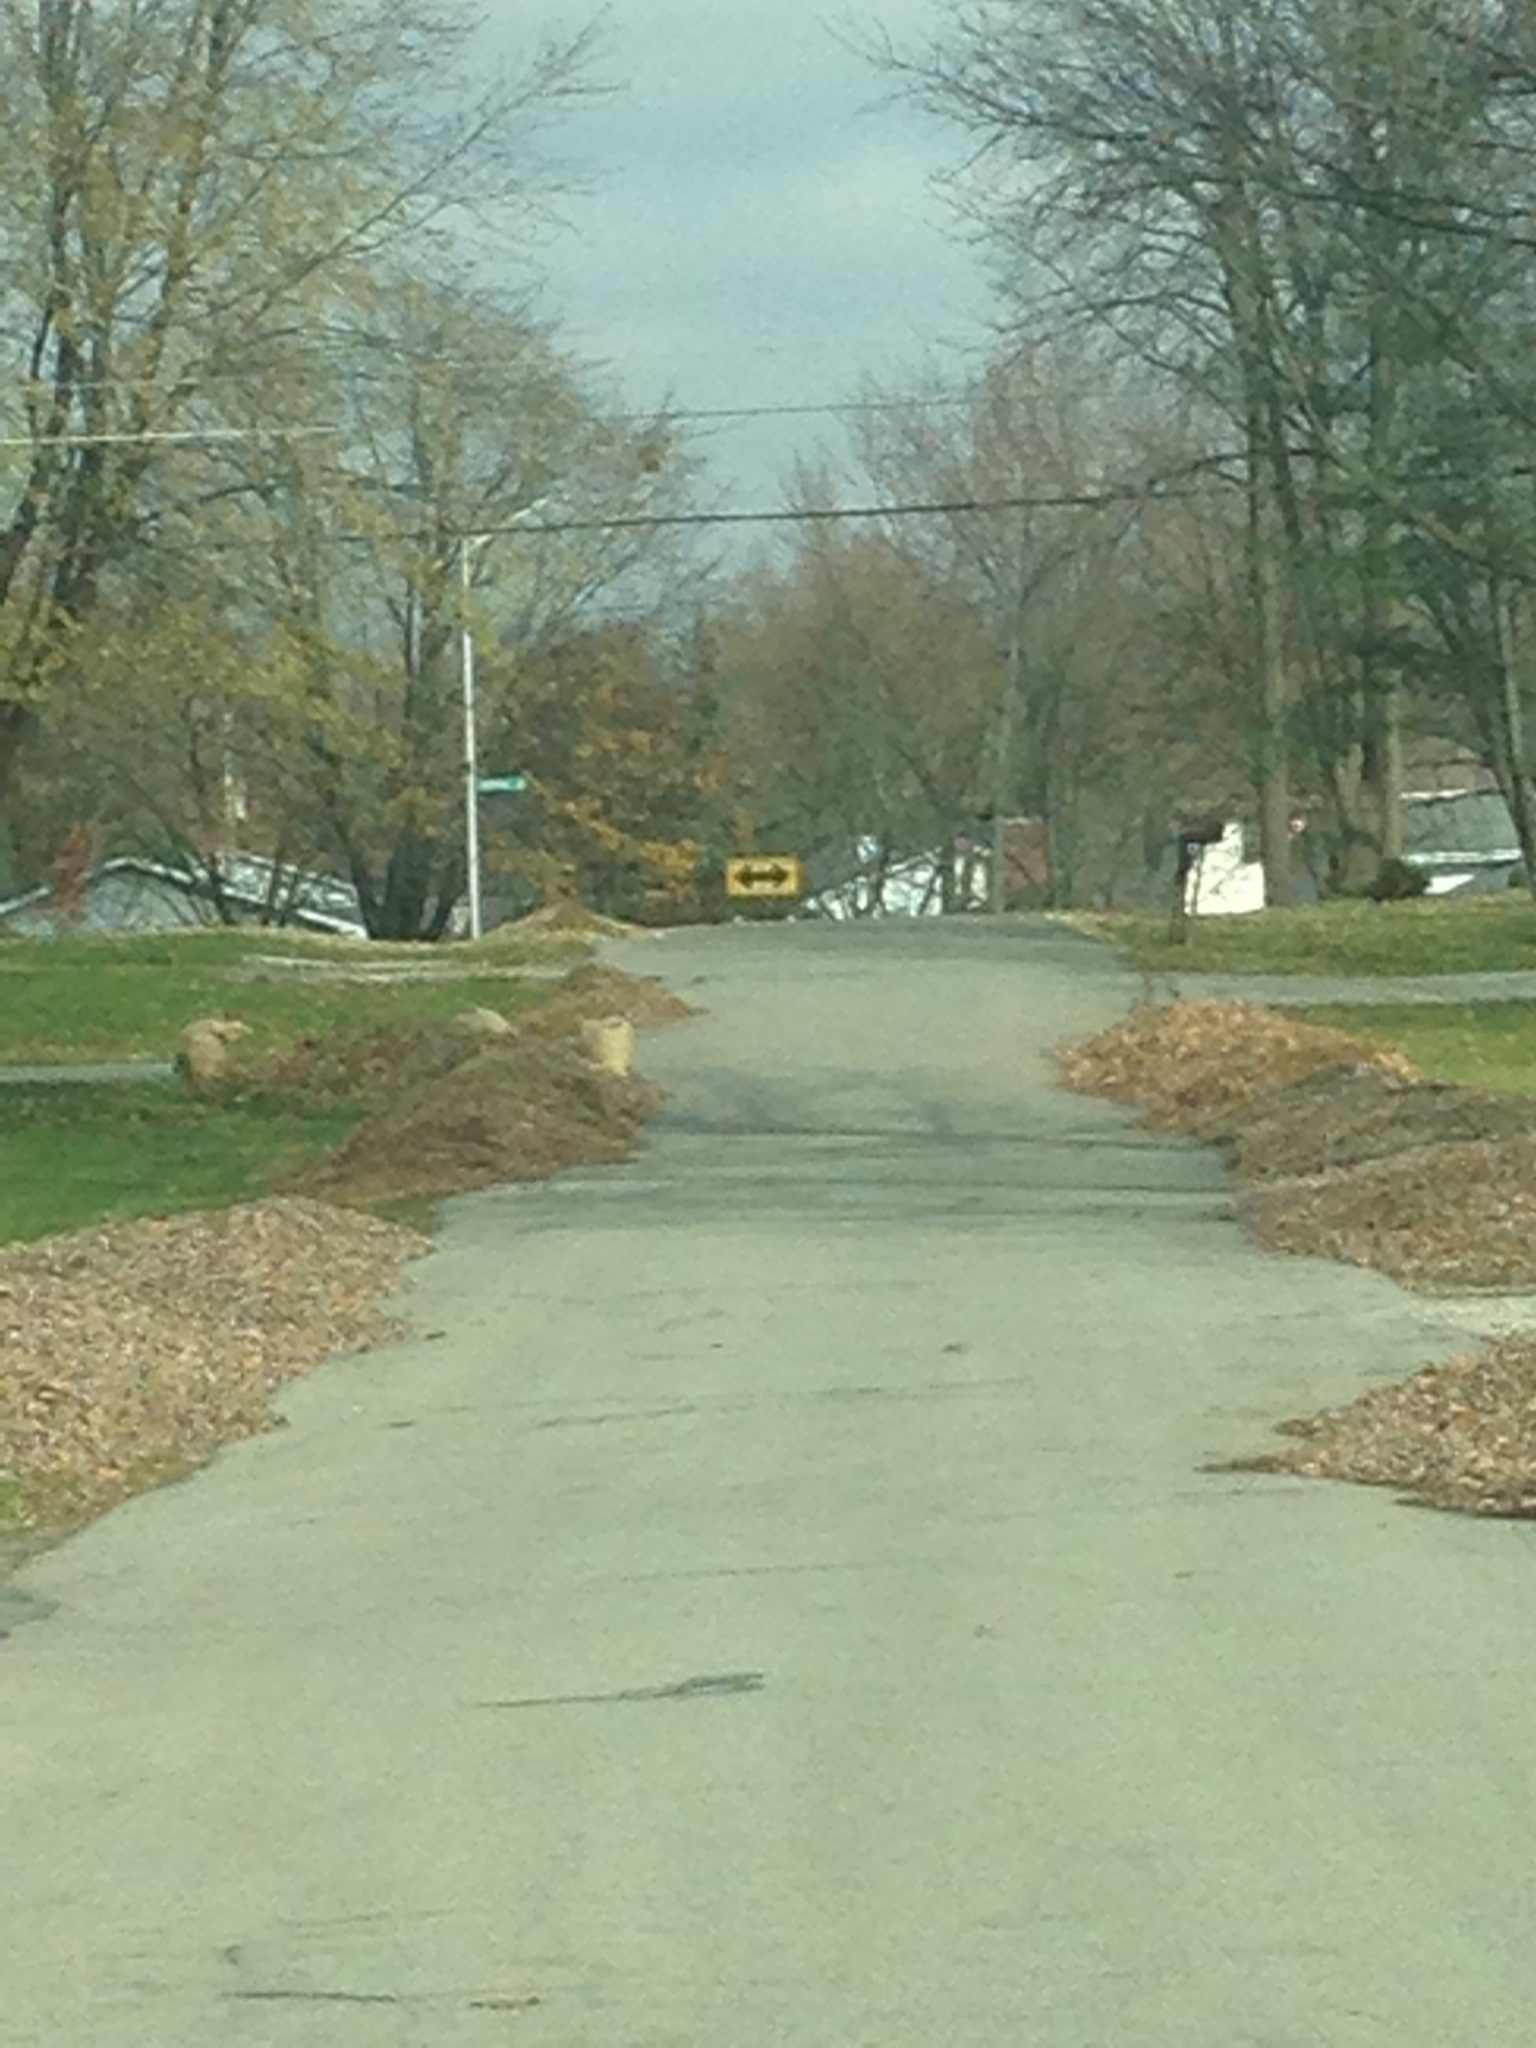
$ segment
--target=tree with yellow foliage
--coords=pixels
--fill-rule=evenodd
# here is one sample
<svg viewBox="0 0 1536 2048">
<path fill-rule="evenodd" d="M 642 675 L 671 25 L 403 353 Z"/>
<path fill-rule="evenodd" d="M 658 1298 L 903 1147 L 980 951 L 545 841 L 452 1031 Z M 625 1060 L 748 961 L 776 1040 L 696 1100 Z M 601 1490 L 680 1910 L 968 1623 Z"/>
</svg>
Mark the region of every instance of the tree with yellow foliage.
<svg viewBox="0 0 1536 2048">
<path fill-rule="evenodd" d="M 547 112 L 581 85 L 587 37 L 544 47 L 519 73 L 470 74 L 471 12 L 431 0 L 177 0 L 10 0 L 0 10 L 0 382 L 0 423 L 17 447 L 0 471 L 0 790 L 5 786 L 49 675 L 61 623 L 85 619 L 102 599 L 118 601 L 177 514 L 192 520 L 212 480 L 193 458 L 239 435 L 271 454 L 334 422 L 294 420 L 293 392 L 392 260 L 437 261 L 448 215 L 516 220 L 539 181 L 531 148 Z"/>
</svg>

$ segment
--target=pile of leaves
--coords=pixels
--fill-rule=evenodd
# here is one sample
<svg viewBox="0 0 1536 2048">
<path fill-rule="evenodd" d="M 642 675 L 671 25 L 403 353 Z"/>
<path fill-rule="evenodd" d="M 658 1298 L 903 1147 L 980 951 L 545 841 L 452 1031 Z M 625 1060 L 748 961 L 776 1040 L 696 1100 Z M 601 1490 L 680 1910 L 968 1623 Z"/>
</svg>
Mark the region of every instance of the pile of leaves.
<svg viewBox="0 0 1536 2048">
<path fill-rule="evenodd" d="M 1423 1080 L 1406 1080 L 1372 1065 L 1326 1069 L 1305 1080 L 1250 1100 L 1230 1138 L 1234 1169 L 1243 1184 L 1300 1178 L 1359 1166 L 1418 1148 L 1444 1145 L 1497 1143 L 1521 1136 L 1536 1136 L 1536 1100 Z"/>
<path fill-rule="evenodd" d="M 1147 1126 L 1224 1144 L 1233 1168 L 1239 1217 L 1265 1247 L 1370 1265 L 1423 1292 L 1536 1288 L 1536 1102 L 1428 1081 L 1395 1050 L 1248 1003 L 1192 1002 L 1138 1009 L 1125 1022 L 1058 1055 L 1065 1085 L 1141 1106 Z"/>
<path fill-rule="evenodd" d="M 1255 1095 L 1319 1074 L 1368 1066 L 1405 1080 L 1418 1079 L 1418 1070 L 1400 1052 L 1251 1003 L 1207 1001 L 1141 1006 L 1125 1022 L 1058 1052 L 1059 1069 L 1065 1085 L 1080 1092 L 1106 1096 L 1143 1108 L 1148 1128 L 1175 1131 L 1206 1139 L 1227 1138 Z"/>
<path fill-rule="evenodd" d="M 1404 1383 L 1370 1389 L 1346 1406 L 1281 1421 L 1276 1430 L 1290 1440 L 1282 1447 L 1255 1456 L 1212 1463 L 1207 1470 L 1284 1472 L 1396 1488 L 1412 1503 L 1472 1513 L 1526 1518 L 1536 1516 L 1536 1335 L 1522 1332 L 1494 1338 L 1480 1351 L 1426 1367 Z"/>
<path fill-rule="evenodd" d="M 1422 1292 L 1536 1290 L 1536 1101 L 1426 1081 L 1406 1059 L 1389 1049 L 1249 1004 L 1183 1003 L 1137 1011 L 1124 1023 L 1058 1055 L 1067 1086 L 1141 1106 L 1148 1126 L 1223 1143 L 1234 1172 L 1237 1216 L 1270 1249 L 1341 1259 L 1375 1268 Z M 1401 1385 L 1374 1389 L 1346 1407 L 1280 1423 L 1292 1445 L 1220 1468 L 1288 1471 L 1397 1487 L 1425 1503 L 1492 1514 L 1536 1514 L 1536 1333 L 1498 1339 L 1481 1352 L 1426 1369 Z"/>
<path fill-rule="evenodd" d="M 240 1092 L 296 1098 L 320 1107 L 352 1102 L 373 1109 L 439 1080 L 485 1047 L 485 1035 L 459 1019 L 359 1029 L 345 1027 L 299 1038 L 258 1059 L 236 1060 L 228 1086 Z"/>
<path fill-rule="evenodd" d="M 416 1025 L 303 1040 L 240 1074 L 239 1086 L 323 1102 L 354 1101 L 369 1112 L 342 1144 L 287 1182 L 291 1190 L 348 1206 L 445 1197 L 507 1183 L 541 1180 L 570 1167 L 614 1163 L 633 1157 L 643 1124 L 661 1105 L 661 1091 L 637 1075 L 617 1076 L 595 1067 L 578 1044 L 583 1021 L 619 1015 L 640 1029 L 678 1021 L 692 1012 L 662 985 L 598 963 L 585 963 L 566 976 L 547 1000 L 509 1024 L 492 1013 L 479 1012 L 447 1025 Z"/>
<path fill-rule="evenodd" d="M 656 936 L 644 928 L 591 910 L 575 898 L 556 897 L 538 909 L 499 929 L 501 934 L 510 938 L 549 934 L 572 935 L 585 939 L 616 939 Z"/>
<path fill-rule="evenodd" d="M 371 1110 L 397 1107 L 492 1048 L 503 1051 L 509 1043 L 576 1039 L 584 1020 L 620 1015 L 640 1030 L 680 1021 L 694 1013 L 657 980 L 636 977 L 601 963 L 582 963 L 558 982 L 548 998 L 510 1021 L 506 1040 L 487 1036 L 486 1022 L 495 1022 L 494 1013 L 477 1013 L 456 1020 L 350 1030 L 343 1028 L 301 1038 L 265 1057 L 238 1064 L 234 1084 L 247 1091 L 299 1097 L 320 1106 L 351 1101 Z M 548 1068 L 529 1071 L 530 1086 L 539 1087 Z"/>
<path fill-rule="evenodd" d="M 512 1182 L 535 1182 L 572 1167 L 620 1162 L 634 1156 L 644 1122 L 661 1105 L 662 1091 L 636 1075 L 618 1076 L 595 1067 L 569 1037 L 551 1041 L 522 1034 L 486 1043 L 433 1079 L 416 1079 L 374 1107 L 339 1146 L 300 1171 L 287 1186 L 327 1202 L 365 1206 L 410 1199 L 437 1199 Z"/>
<path fill-rule="evenodd" d="M 1527 1135 L 1505 1141 L 1413 1146 L 1357 1164 L 1345 1164 L 1320 1174 L 1239 1191 L 1237 1215 L 1266 1248 L 1340 1259 L 1386 1272 L 1405 1286 L 1427 1293 L 1536 1290 L 1536 1141 Z"/>
<path fill-rule="evenodd" d="M 429 1239 L 399 1225 L 310 1201 L 275 1199 L 219 1211 L 114 1223 L 0 1250 L 0 1497 L 6 1529 L 68 1528 L 155 1482 L 194 1469 L 222 1445 L 272 1428 L 271 1395 L 285 1382 L 334 1355 L 384 1342 L 396 1327 L 378 1302 L 397 1287 L 403 1264 L 429 1249 Z"/>
<path fill-rule="evenodd" d="M 549 998 L 519 1018 L 519 1030 L 526 1035 L 553 1038 L 576 1034 L 583 1020 L 612 1016 L 623 1017 L 639 1031 L 681 1022 L 694 1013 L 690 1006 L 654 978 L 634 976 L 601 962 L 587 962 L 567 974 Z"/>
<path fill-rule="evenodd" d="M 394 1327 L 376 1302 L 395 1287 L 402 1263 L 429 1248 L 422 1235 L 356 1210 L 407 1199 L 431 1199 L 631 1157 L 662 1092 L 636 1075 L 610 1074 L 585 1057 L 579 1036 L 583 1019 L 621 1015 L 644 1027 L 691 1014 L 660 985 L 588 963 L 563 980 L 548 1006 L 510 1020 L 484 1010 L 447 1024 L 426 1023 L 312 1036 L 265 1057 L 238 1061 L 218 1086 L 238 1095 L 357 1105 L 364 1113 L 342 1144 L 292 1177 L 277 1198 L 231 1209 L 92 1228 L 0 1252 L 0 1549 L 25 1530 L 70 1528 L 128 1495 L 201 1464 L 218 1445 L 270 1428 L 273 1389 L 335 1354 L 381 1342 Z"/>
</svg>

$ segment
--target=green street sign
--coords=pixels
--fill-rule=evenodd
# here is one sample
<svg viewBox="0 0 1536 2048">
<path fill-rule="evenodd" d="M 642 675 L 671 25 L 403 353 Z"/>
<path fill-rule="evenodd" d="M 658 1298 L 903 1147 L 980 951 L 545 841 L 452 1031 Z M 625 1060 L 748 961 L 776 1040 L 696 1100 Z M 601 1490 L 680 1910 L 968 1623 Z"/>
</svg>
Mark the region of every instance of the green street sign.
<svg viewBox="0 0 1536 2048">
<path fill-rule="evenodd" d="M 528 778 L 520 773 L 480 779 L 477 785 L 479 795 L 506 794 L 518 794 L 526 792 L 528 785 Z"/>
</svg>

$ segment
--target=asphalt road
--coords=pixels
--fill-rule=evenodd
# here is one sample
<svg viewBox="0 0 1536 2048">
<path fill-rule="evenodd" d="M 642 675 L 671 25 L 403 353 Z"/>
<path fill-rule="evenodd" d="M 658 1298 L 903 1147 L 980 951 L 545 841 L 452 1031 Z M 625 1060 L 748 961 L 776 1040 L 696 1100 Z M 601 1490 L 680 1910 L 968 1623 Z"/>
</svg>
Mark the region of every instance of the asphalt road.
<svg viewBox="0 0 1536 2048">
<path fill-rule="evenodd" d="M 1399 1374 L 1448 1348 L 1454 1320 L 1367 1273 L 1256 1253 L 1231 1223 L 1215 1158 L 1050 1087 L 1047 1045 L 1117 1016 L 1138 986 L 1089 943 L 1039 924 L 753 928 L 672 936 L 624 963 L 665 974 L 709 1013 L 643 1047 L 674 1101 L 634 1166 L 462 1201 L 408 1293 L 416 1341 L 321 1371 L 287 1398 L 292 1427 L 116 1514 L 19 1575 L 36 1615 L 0 1646 L 0 2042 L 47 2048 L 479 2048 L 1527 2048 L 1536 2020 L 1531 1764 L 1536 1672 L 1536 1529 L 1401 1509 L 1383 1492 L 1199 1469 L 1262 1443 L 1270 1419 Z"/>
</svg>

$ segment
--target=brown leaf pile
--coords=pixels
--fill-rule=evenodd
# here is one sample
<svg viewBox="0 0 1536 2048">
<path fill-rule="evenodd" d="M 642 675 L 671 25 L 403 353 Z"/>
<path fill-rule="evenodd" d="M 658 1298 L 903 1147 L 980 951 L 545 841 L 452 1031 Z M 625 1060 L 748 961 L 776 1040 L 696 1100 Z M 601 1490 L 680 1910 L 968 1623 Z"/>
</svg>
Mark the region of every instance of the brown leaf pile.
<svg viewBox="0 0 1536 2048">
<path fill-rule="evenodd" d="M 599 938 L 617 939 L 656 936 L 651 930 L 590 910 L 578 900 L 561 897 L 499 929 L 499 935 L 511 939 L 544 934 L 575 935 L 584 939 Z"/>
<path fill-rule="evenodd" d="M 1520 1333 L 1493 1339 L 1480 1351 L 1427 1367 L 1402 1384 L 1370 1389 L 1346 1406 L 1282 1421 L 1276 1428 L 1292 1442 L 1254 1457 L 1214 1462 L 1206 1469 L 1286 1472 L 1396 1488 L 1415 1503 L 1479 1514 L 1536 1517 L 1536 1334 Z"/>
<path fill-rule="evenodd" d="M 1536 1290 L 1536 1101 L 1428 1082 L 1400 1054 L 1251 1005 L 1191 1003 L 1138 1011 L 1123 1024 L 1059 1055 L 1065 1084 L 1143 1107 L 1148 1125 L 1224 1142 L 1237 1181 L 1236 1214 L 1269 1249 L 1336 1258 L 1381 1270 L 1419 1291 Z M 1535 1333 L 1496 1340 L 1481 1352 L 1426 1369 L 1400 1386 L 1372 1389 L 1347 1407 L 1279 1424 L 1295 1445 L 1215 1468 L 1289 1471 L 1397 1487 L 1424 1503 L 1489 1514 L 1536 1514 L 1536 1337 Z"/>
<path fill-rule="evenodd" d="M 235 1080 L 238 1087 L 299 1097 L 320 1104 L 353 1101 L 373 1110 L 398 1105 L 438 1082 L 488 1049 L 486 1034 L 461 1020 L 329 1032 L 303 1038 L 264 1057 L 236 1063 Z M 518 1041 L 575 1039 L 584 1020 L 619 1015 L 641 1030 L 686 1020 L 694 1011 L 656 980 L 632 976 L 602 963 L 585 963 L 563 977 L 545 1001 L 513 1018 Z"/>
<path fill-rule="evenodd" d="M 379 1104 L 338 1147 L 301 1171 L 288 1186 L 322 1200 L 356 1206 L 403 1199 L 437 1199 L 507 1183 L 541 1180 L 570 1167 L 618 1162 L 634 1156 L 643 1123 L 662 1103 L 662 1091 L 635 1075 L 619 1077 L 592 1066 L 569 1038 L 548 1042 L 523 1035 L 486 1044 L 436 1079 L 415 1084 Z"/>
<path fill-rule="evenodd" d="M 429 1248 L 426 1237 L 352 1210 L 382 1201 L 443 1196 L 630 1157 L 662 1091 L 640 1078 L 603 1072 L 584 1056 L 577 1039 L 583 1018 L 620 1015 L 641 1026 L 692 1014 L 660 985 L 593 964 L 579 968 L 509 1036 L 494 1036 L 495 1019 L 326 1034 L 236 1066 L 226 1086 L 328 1103 L 355 1102 L 367 1112 L 343 1144 L 297 1174 L 282 1197 L 225 1211 L 107 1225 L 0 1252 L 0 1529 L 65 1528 L 207 1458 L 218 1445 L 270 1427 L 269 1395 L 283 1382 L 335 1354 L 381 1341 L 393 1327 L 375 1301 L 395 1285 L 402 1262 Z"/>
<path fill-rule="evenodd" d="M 521 1033 L 545 1038 L 575 1035 L 583 1020 L 611 1016 L 623 1017 L 638 1030 L 682 1022 L 694 1013 L 691 1006 L 667 989 L 659 979 L 633 976 L 602 962 L 587 962 L 576 968 L 562 980 L 550 997 L 518 1020 Z"/>
<path fill-rule="evenodd" d="M 484 1049 L 486 1037 L 459 1020 L 356 1029 L 344 1028 L 298 1039 L 259 1059 L 239 1062 L 232 1077 L 234 1088 L 293 1097 L 324 1107 L 349 1102 L 376 1109 L 438 1081 Z"/>
<path fill-rule="evenodd" d="M 1140 1007 L 1125 1022 L 1058 1052 L 1061 1077 L 1069 1088 L 1134 1104 L 1145 1110 L 1148 1128 L 1180 1131 L 1201 1138 L 1226 1137 L 1236 1116 L 1256 1094 L 1329 1070 L 1367 1065 L 1404 1079 L 1417 1079 L 1418 1071 L 1402 1054 L 1252 1003 L 1205 1001 Z"/>
<path fill-rule="evenodd" d="M 1325 1070 L 1304 1081 L 1250 1099 L 1230 1138 L 1237 1179 L 1245 1184 L 1326 1174 L 1427 1146 L 1493 1143 L 1536 1134 L 1536 1100 L 1422 1080 L 1408 1081 L 1375 1067 L 1359 1066 Z"/>
<path fill-rule="evenodd" d="M 403 1263 L 429 1249 L 429 1239 L 400 1226 L 308 1201 L 276 1199 L 216 1212 L 108 1224 L 0 1251 L 0 1477 L 6 1481 L 6 1520 L 21 1528 L 71 1526 L 143 1487 L 203 1463 L 218 1446 L 271 1428 L 270 1396 L 280 1385 L 333 1355 L 379 1343 L 395 1328 L 377 1301 L 396 1287 Z"/>
<path fill-rule="evenodd" d="M 1536 1287 L 1536 1102 L 1426 1081 L 1406 1058 L 1391 1049 L 1247 1003 L 1181 1003 L 1136 1011 L 1124 1023 L 1060 1053 L 1066 1085 L 1139 1105 L 1149 1126 L 1225 1144 L 1238 1187 L 1237 1213 L 1261 1243 L 1272 1249 L 1337 1258 L 1385 1270 L 1405 1285 L 1425 1291 Z"/>
<path fill-rule="evenodd" d="M 639 1028 L 677 1022 L 693 1012 L 658 981 L 641 979 L 600 963 L 585 963 L 564 978 L 548 999 L 518 1018 L 512 1036 L 490 1037 L 470 1023 L 431 1024 L 305 1040 L 246 1071 L 244 1084 L 323 1101 L 357 1101 L 370 1112 L 343 1143 L 288 1182 L 292 1190 L 341 1204 L 366 1205 L 384 1200 L 437 1199 L 507 1183 L 541 1180 L 570 1167 L 614 1163 L 633 1157 L 643 1124 L 661 1106 L 662 1092 L 636 1075 L 616 1076 L 594 1067 L 577 1044 L 583 1020 L 620 1015 Z"/>
<path fill-rule="evenodd" d="M 1273 1181 L 1238 1193 L 1238 1218 L 1270 1249 L 1334 1258 L 1382 1270 L 1413 1290 L 1434 1293 L 1486 1290 L 1514 1292 L 1536 1289 L 1536 1138 L 1528 1133 L 1505 1140 L 1417 1145 L 1315 1175 Z"/>
</svg>

